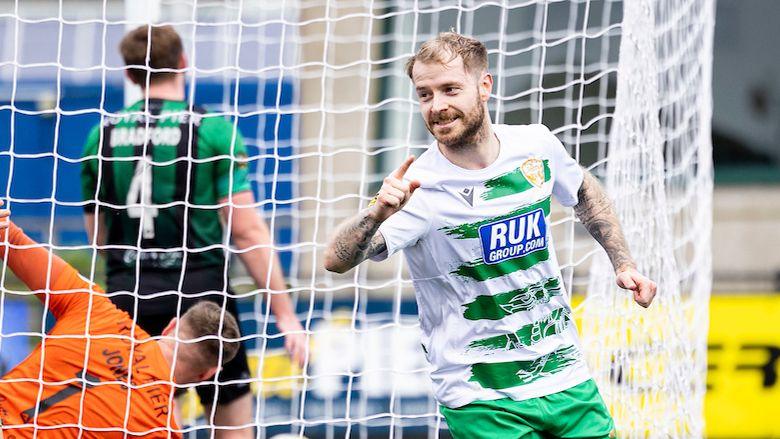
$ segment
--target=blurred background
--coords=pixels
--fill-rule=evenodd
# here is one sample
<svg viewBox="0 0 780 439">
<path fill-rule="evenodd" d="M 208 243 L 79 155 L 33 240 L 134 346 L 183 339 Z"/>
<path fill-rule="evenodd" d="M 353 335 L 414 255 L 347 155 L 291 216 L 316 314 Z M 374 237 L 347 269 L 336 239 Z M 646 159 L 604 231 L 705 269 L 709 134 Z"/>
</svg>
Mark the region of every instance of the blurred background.
<svg viewBox="0 0 780 439">
<path fill-rule="evenodd" d="M 96 282 L 102 283 L 102 262 L 88 245 L 83 227 L 79 173 L 81 149 L 89 129 L 104 115 L 121 109 L 134 91 L 127 87 L 117 46 L 126 29 L 144 18 L 176 24 L 189 56 L 188 92 L 196 103 L 234 118 L 248 145 L 253 188 L 274 234 L 300 317 L 312 334 L 312 355 L 306 377 L 288 363 L 267 310 L 238 264 L 234 264 L 234 282 L 242 293 L 242 325 L 251 349 L 260 437 L 271 436 L 305 424 L 305 434 L 314 437 L 365 436 L 434 436 L 441 426 L 419 347 L 413 293 L 400 258 L 341 277 L 322 272 L 320 254 L 330 232 L 341 219 L 355 212 L 376 191 L 378 183 L 408 151 L 417 151 L 431 140 L 419 118 L 402 65 L 421 41 L 451 28 L 479 36 L 489 48 L 491 69 L 496 73 L 495 123 L 547 123 L 581 163 L 600 176 L 609 139 L 610 119 L 598 117 L 613 112 L 623 7 L 619 1 L 504 2 L 504 7 L 480 1 L 241 1 L 0 0 L 0 196 L 10 204 L 15 219 L 33 238 L 49 244 Z M 780 3 L 774 0 L 718 0 L 716 6 L 712 67 L 712 151 L 715 183 L 712 204 L 712 281 L 705 406 L 706 435 L 715 438 L 780 438 L 780 423 L 773 416 L 780 405 L 780 169 L 780 33 L 776 24 Z M 23 359 L 47 325 L 39 306 L 7 275 L 3 289 L 1 358 L 4 371 Z M 557 240 L 568 286 L 578 302 L 586 290 L 592 244 L 564 210 L 558 210 Z M 584 50 L 577 39 L 541 47 L 579 27 L 587 5 L 591 38 Z M 199 425 L 197 403 L 190 398 L 183 406 L 192 425 Z M 567 85 L 581 70 L 589 82 L 581 90 Z M 585 130 L 576 129 L 577 116 L 592 121 Z M 537 31 L 543 18 L 547 32 Z"/>
</svg>

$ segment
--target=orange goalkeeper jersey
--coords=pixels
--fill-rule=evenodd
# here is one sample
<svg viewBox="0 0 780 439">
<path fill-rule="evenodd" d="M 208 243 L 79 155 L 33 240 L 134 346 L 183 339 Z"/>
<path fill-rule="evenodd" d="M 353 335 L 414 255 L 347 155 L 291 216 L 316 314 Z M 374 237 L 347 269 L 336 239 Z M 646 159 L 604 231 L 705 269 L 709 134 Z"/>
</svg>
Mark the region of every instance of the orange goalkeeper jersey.
<svg viewBox="0 0 780 439">
<path fill-rule="evenodd" d="M 56 318 L 56 324 L 32 353 L 0 380 L 0 416 L 4 439 L 33 437 L 37 430 L 37 438 L 72 438 L 79 437 L 110 438 L 135 437 L 180 437 L 173 416 L 172 386 L 170 382 L 171 369 L 157 344 L 137 325 L 133 331 L 133 322 L 129 315 L 117 309 L 97 286 L 80 277 L 75 269 L 31 240 L 14 224 L 8 230 L 8 242 L 12 245 L 0 244 L 0 253 L 14 273 L 33 291 Z"/>
</svg>

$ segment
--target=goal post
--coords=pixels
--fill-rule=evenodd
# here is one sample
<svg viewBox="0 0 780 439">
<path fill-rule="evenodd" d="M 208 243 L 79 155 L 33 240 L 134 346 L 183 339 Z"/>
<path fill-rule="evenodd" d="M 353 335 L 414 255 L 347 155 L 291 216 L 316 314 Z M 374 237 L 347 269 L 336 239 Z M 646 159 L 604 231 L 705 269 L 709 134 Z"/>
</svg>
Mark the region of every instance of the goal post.
<svg viewBox="0 0 780 439">
<path fill-rule="evenodd" d="M 306 330 L 310 351 L 303 369 L 292 366 L 266 299 L 270 292 L 256 287 L 235 256 L 238 251 L 224 243 L 232 257 L 231 280 L 237 294 L 244 343 L 248 346 L 254 404 L 250 423 L 263 438 L 286 432 L 301 437 L 443 437 L 446 426 L 430 391 L 429 368 L 420 345 L 413 286 L 401 255 L 380 264 L 369 262 L 342 276 L 323 270 L 323 250 L 338 223 L 367 205 L 384 178 L 409 153 L 419 154 L 432 140 L 420 117 L 414 90 L 402 67 L 421 43 L 443 31 L 454 30 L 480 39 L 486 46 L 495 83 L 488 109 L 494 122 L 510 124 L 542 123 L 548 126 L 577 161 L 601 180 L 614 203 L 640 270 L 659 282 L 659 295 L 650 310 L 640 309 L 627 293 L 617 288 L 609 261 L 568 209 L 554 205 L 550 222 L 567 291 L 572 294 L 588 364 L 615 419 L 621 437 L 702 437 L 709 293 L 712 169 L 710 140 L 712 40 L 715 0 L 280 0 L 275 2 L 240 0 L 17 0 L 0 2 L 0 185 L 16 220 L 36 239 L 73 258 L 82 274 L 102 283 L 102 261 L 83 234 L 79 172 L 82 147 L 90 127 L 142 97 L 137 87 L 126 84 L 118 44 L 124 32 L 144 23 L 173 26 L 181 36 L 188 61 L 186 75 L 188 99 L 228 118 L 247 145 L 251 184 L 281 260 L 297 315 Z M 184 433 L 193 438 L 209 429 L 209 417 L 191 396 L 182 403 Z M 24 330 L 3 324 L 0 346 L 2 359 L 21 357 L 15 339 L 32 334 L 41 338 L 42 324 Z M 4 286 L 1 309 L 17 309 L 19 292 Z"/>
</svg>

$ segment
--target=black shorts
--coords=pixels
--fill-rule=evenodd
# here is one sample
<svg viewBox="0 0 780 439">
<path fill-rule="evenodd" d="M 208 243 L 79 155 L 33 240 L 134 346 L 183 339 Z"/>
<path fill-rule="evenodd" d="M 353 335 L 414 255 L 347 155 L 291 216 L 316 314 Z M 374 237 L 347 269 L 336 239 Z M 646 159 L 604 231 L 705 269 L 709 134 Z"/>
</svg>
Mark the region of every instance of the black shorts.
<svg viewBox="0 0 780 439">
<path fill-rule="evenodd" d="M 222 306 L 238 320 L 238 316 L 236 300 L 221 293 L 224 287 L 224 275 L 221 269 L 202 269 L 187 271 L 180 291 L 186 295 L 207 292 L 217 293 L 196 297 L 181 297 L 181 306 L 179 302 L 179 273 L 148 271 L 142 272 L 139 277 L 138 296 L 133 295 L 136 285 L 136 275 L 122 274 L 112 276 L 107 279 L 107 291 L 112 295 L 111 300 L 117 307 L 129 313 L 140 327 L 153 336 L 160 335 L 172 318 L 181 316 L 192 306 L 202 300 L 208 300 Z M 241 343 L 236 357 L 224 365 L 217 377 L 212 378 L 216 384 L 205 384 L 195 387 L 204 407 L 212 404 L 218 386 L 217 404 L 222 405 L 227 404 L 252 391 L 248 382 L 225 384 L 220 383 L 236 380 L 247 380 L 250 376 L 244 343 Z M 157 294 L 163 292 L 171 292 L 150 298 L 150 294 Z M 225 291 L 232 293 L 228 285 Z M 135 316 L 136 305 L 139 313 Z"/>
</svg>

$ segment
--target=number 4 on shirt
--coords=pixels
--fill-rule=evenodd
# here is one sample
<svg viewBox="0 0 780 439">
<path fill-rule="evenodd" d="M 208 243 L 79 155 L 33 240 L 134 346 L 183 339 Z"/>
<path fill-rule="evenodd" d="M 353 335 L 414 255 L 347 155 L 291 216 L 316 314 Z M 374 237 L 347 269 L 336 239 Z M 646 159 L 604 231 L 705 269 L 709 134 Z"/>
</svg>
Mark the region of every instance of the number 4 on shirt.
<svg viewBox="0 0 780 439">
<path fill-rule="evenodd" d="M 155 236 L 154 219 L 158 214 L 158 209 L 152 206 L 152 166 L 144 159 L 140 159 L 136 167 L 134 175 L 130 184 L 127 195 L 126 203 L 128 207 L 127 215 L 131 218 L 139 218 L 141 222 L 143 239 L 153 239 Z"/>
</svg>

